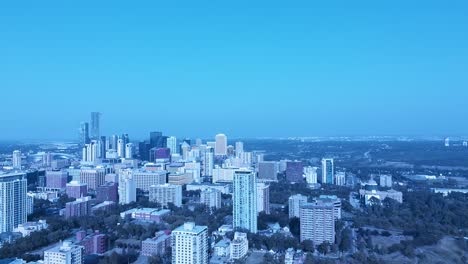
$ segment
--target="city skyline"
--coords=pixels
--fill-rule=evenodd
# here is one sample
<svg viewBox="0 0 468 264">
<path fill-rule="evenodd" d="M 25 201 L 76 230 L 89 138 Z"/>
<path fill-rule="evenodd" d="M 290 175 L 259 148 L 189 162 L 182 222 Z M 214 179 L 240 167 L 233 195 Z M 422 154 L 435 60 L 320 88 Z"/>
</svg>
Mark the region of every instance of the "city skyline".
<svg viewBox="0 0 468 264">
<path fill-rule="evenodd" d="M 102 112 L 100 127 L 103 135 L 126 133 L 144 139 L 149 131 L 163 131 L 168 135 L 207 138 L 223 132 L 233 138 L 320 136 L 419 135 L 453 136 L 466 134 L 468 126 L 464 120 L 468 112 L 463 106 L 467 97 L 468 39 L 465 34 L 468 22 L 465 12 L 468 3 L 459 0 L 447 5 L 429 1 L 378 3 L 369 0 L 361 3 L 315 3 L 300 1 L 293 5 L 272 1 L 221 3 L 204 2 L 164 3 L 143 2 L 138 7 L 119 3 L 66 3 L 53 1 L 48 3 L 30 2 L 27 6 L 13 2 L 1 3 L 0 11 L 0 30 L 7 41 L 0 42 L 0 85 L 3 99 L 0 105 L 0 139 L 76 139 L 80 122 L 87 121 L 91 128 L 90 112 Z"/>
<path fill-rule="evenodd" d="M 229 135 L 229 144 L 233 144 L 238 140 L 261 139 L 290 139 L 323 140 L 382 140 L 380 139 L 403 140 L 407 139 L 416 140 L 449 140 L 462 141 L 468 139 L 468 133 L 462 134 L 447 133 L 443 134 L 438 133 L 434 134 L 410 134 L 328 134 L 320 135 L 316 134 L 298 135 L 270 136 L 233 136 Z M 108 132 L 106 129 L 104 132 L 100 129 L 100 136 L 107 137 L 119 137 L 123 135 L 129 136 L 132 142 L 147 141 L 151 138 L 150 134 L 157 130 L 161 131 L 164 136 L 168 138 L 175 138 L 182 141 L 185 139 L 199 139 L 207 141 L 213 140 L 214 143 L 218 135 L 225 135 L 219 134 L 232 129 L 218 130 L 214 133 L 201 136 L 186 133 L 182 134 L 175 134 L 167 133 L 163 128 L 159 128 L 142 131 L 135 131 L 136 135 L 125 132 L 129 130 Z M 46 143 L 61 142 L 75 142 L 80 143 L 86 139 L 91 143 L 89 120 L 82 120 L 75 128 L 72 136 L 65 136 L 61 135 L 55 136 L 48 136 L 41 138 L 35 135 L 23 137 L 3 138 L 0 137 L 0 142 L 5 141 L 29 143 L 33 143 L 39 141 Z M 83 128 L 84 123 L 88 128 Z M 89 112 L 92 114 L 96 112 Z"/>
<path fill-rule="evenodd" d="M 30 1 L 0 1 L 0 133 L 0 264 L 255 264 L 468 263 L 468 129 L 466 100 L 468 96 L 468 1 L 401 0 L 389 1 L 280 1 L 276 0 L 238 1 L 66 1 L 52 0 L 44 2 Z"/>
</svg>

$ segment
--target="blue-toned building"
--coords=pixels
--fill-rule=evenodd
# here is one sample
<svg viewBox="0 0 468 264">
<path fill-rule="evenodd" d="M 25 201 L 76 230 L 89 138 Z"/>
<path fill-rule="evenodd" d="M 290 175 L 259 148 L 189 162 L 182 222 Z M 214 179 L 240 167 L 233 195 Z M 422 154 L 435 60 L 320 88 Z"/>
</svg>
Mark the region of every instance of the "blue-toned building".
<svg viewBox="0 0 468 264">
<path fill-rule="evenodd" d="M 323 159 L 322 160 L 322 183 L 325 184 L 334 184 L 334 160 L 330 158 L 325 158 Z"/>
<path fill-rule="evenodd" d="M 256 173 L 250 170 L 246 169 L 241 169 L 234 172 L 233 183 L 233 228 L 239 228 L 246 229 L 253 233 L 257 233 L 257 180 Z"/>
</svg>

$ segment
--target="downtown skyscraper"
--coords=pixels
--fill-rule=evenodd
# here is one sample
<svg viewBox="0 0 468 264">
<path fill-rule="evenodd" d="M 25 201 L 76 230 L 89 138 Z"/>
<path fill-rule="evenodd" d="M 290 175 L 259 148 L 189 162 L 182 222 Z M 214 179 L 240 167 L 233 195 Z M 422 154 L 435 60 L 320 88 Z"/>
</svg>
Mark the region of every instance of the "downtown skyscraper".
<svg viewBox="0 0 468 264">
<path fill-rule="evenodd" d="M 162 133 L 163 132 L 150 132 L 150 144 L 151 148 L 162 148 L 166 147 L 167 137 L 163 136 Z"/>
<path fill-rule="evenodd" d="M 325 158 L 323 159 L 322 160 L 322 184 L 334 184 L 334 176 L 335 178 L 334 171 L 334 161 L 333 159 Z"/>
<path fill-rule="evenodd" d="M 215 156 L 226 156 L 227 154 L 227 136 L 223 134 L 217 134 L 215 137 Z"/>
<path fill-rule="evenodd" d="M 25 223 L 27 220 L 27 183 L 26 174 L 22 173 L 13 173 L 9 174 L 0 174 L 0 233 L 11 231 L 19 225 Z"/>
<path fill-rule="evenodd" d="M 257 208 L 257 180 L 256 173 L 250 170 L 246 169 L 243 169 L 234 171 L 233 184 L 233 228 L 239 228 L 246 229 L 253 233 L 257 233 L 257 217 L 258 213 Z"/>
<path fill-rule="evenodd" d="M 21 169 L 22 167 L 22 154 L 20 150 L 14 150 L 12 156 L 12 165 L 14 169 Z"/>
<path fill-rule="evenodd" d="M 86 144 L 87 144 L 90 142 L 89 131 L 89 123 L 87 122 L 82 122 L 80 125 L 80 145 L 83 146 Z"/>
<path fill-rule="evenodd" d="M 172 136 L 167 138 L 167 148 L 169 148 L 171 154 L 178 154 L 177 139 L 176 137 Z"/>
<path fill-rule="evenodd" d="M 91 123 L 90 134 L 91 138 L 96 140 L 100 139 L 100 121 L 101 113 L 97 112 L 91 112 Z"/>
</svg>

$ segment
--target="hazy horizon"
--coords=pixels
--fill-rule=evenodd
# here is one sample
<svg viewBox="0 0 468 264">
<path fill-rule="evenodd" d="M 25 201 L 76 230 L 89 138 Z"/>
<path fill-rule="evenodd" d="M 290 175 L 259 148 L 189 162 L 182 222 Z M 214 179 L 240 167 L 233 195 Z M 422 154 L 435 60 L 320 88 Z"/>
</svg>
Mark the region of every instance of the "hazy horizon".
<svg viewBox="0 0 468 264">
<path fill-rule="evenodd" d="M 306 1 L 291 3 L 280 1 L 245 1 L 233 2 L 189 1 L 164 3 L 144 1 L 136 5 L 116 1 L 44 2 L 30 1 L 26 3 L 9 1 L 0 4 L 0 32 L 5 41 L 0 41 L 0 96 L 0 139 L 15 140 L 35 139 L 54 140 L 77 140 L 80 122 L 89 121 L 91 111 L 102 112 L 102 135 L 128 133 L 132 139 L 146 139 L 150 131 L 161 131 L 166 135 L 208 138 L 222 132 L 233 138 L 399 135 L 416 136 L 464 136 L 468 130 L 466 100 L 468 96 L 468 22 L 466 1 L 452 1 L 450 5 L 436 1 L 348 2 L 342 1 L 321 3 Z"/>
</svg>

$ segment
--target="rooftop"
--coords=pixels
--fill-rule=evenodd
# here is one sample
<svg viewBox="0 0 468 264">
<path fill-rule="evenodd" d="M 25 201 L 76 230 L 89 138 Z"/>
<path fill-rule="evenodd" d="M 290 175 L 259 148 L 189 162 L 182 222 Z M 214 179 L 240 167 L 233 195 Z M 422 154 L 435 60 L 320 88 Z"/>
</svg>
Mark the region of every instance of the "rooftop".
<svg viewBox="0 0 468 264">
<path fill-rule="evenodd" d="M 200 226 L 194 225 L 196 224 L 192 222 L 188 222 L 183 225 L 173 230 L 173 233 L 181 232 L 182 233 L 187 233 L 198 234 L 202 232 L 207 230 L 207 226 Z"/>
<path fill-rule="evenodd" d="M 166 209 L 159 210 L 155 208 L 133 208 L 135 209 L 131 209 L 121 213 L 124 214 L 128 214 L 139 213 L 143 213 L 155 215 L 162 215 L 170 213 L 170 210 Z"/>
</svg>

